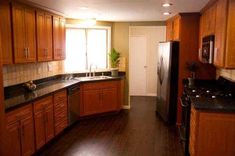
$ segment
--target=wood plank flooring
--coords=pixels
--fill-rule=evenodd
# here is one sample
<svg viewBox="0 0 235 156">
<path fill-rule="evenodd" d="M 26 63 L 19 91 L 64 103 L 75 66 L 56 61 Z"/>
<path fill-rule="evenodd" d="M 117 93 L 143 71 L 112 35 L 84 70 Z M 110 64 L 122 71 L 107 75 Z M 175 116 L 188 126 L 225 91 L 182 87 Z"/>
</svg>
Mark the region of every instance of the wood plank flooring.
<svg viewBox="0 0 235 156">
<path fill-rule="evenodd" d="M 98 117 L 81 121 L 68 130 L 39 153 L 36 155 L 45 156 L 183 156 L 182 148 L 176 133 L 175 128 L 166 126 L 155 114 L 156 99 L 151 97 L 131 97 L 131 109 L 129 110 L 121 111 L 120 113 L 108 116 Z"/>
</svg>

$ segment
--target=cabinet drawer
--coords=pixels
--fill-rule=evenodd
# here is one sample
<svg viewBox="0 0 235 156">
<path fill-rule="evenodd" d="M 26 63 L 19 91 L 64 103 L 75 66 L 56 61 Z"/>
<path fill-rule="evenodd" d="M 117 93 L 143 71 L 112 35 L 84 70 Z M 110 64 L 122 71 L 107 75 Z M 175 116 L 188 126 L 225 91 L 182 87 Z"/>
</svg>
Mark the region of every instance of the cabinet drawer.
<svg viewBox="0 0 235 156">
<path fill-rule="evenodd" d="M 87 90 L 100 89 L 109 88 L 113 88 L 117 87 L 117 82 L 119 82 L 114 80 L 112 81 L 107 81 L 99 82 L 95 82 L 85 83 L 80 86 L 83 88 L 83 90 Z"/>
<path fill-rule="evenodd" d="M 53 107 L 53 101 L 52 96 L 47 96 L 49 97 L 46 97 L 35 102 L 33 106 L 34 108 L 34 112 L 41 111 L 43 111 L 41 110 L 45 108 L 45 107 L 49 108 Z"/>
<path fill-rule="evenodd" d="M 68 123 L 68 121 L 66 120 L 64 120 L 59 123 L 60 124 L 55 125 L 55 134 L 59 134 L 61 132 L 67 127 Z"/>
<path fill-rule="evenodd" d="M 56 92 L 54 95 L 54 100 L 56 101 L 60 101 L 62 99 L 66 98 L 67 100 L 67 90 L 61 90 L 63 91 Z"/>
<path fill-rule="evenodd" d="M 32 116 L 32 104 L 28 104 L 28 105 L 22 107 L 18 109 L 12 111 L 6 114 L 7 125 L 8 124 L 9 124 L 19 121 L 21 119 L 27 118 Z"/>
</svg>

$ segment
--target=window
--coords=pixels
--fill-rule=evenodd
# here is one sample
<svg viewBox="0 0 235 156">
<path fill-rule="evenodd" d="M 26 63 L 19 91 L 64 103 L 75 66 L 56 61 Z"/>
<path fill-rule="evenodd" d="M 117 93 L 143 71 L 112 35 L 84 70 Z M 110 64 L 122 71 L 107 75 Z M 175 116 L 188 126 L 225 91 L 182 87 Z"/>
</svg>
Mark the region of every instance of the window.
<svg viewBox="0 0 235 156">
<path fill-rule="evenodd" d="M 68 72 L 87 71 L 92 64 L 93 69 L 94 68 L 102 69 L 106 69 L 108 64 L 107 59 L 108 61 L 108 56 L 107 54 L 110 48 L 110 28 L 70 28 L 70 27 L 66 29 L 66 54 L 65 67 L 65 71 Z"/>
</svg>

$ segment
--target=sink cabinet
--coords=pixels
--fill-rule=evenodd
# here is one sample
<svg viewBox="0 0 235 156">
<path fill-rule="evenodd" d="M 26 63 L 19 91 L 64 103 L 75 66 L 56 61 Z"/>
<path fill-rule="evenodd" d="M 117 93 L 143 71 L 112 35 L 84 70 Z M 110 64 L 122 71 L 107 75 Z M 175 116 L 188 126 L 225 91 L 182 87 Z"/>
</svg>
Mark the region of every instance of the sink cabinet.
<svg viewBox="0 0 235 156">
<path fill-rule="evenodd" d="M 93 82 L 88 82 L 81 84 L 81 93 L 80 110 L 80 116 L 84 116 L 96 114 L 101 113 L 116 111 L 120 110 L 122 96 L 120 87 L 121 85 L 121 81 L 119 80 L 109 80 L 111 81 Z"/>
</svg>

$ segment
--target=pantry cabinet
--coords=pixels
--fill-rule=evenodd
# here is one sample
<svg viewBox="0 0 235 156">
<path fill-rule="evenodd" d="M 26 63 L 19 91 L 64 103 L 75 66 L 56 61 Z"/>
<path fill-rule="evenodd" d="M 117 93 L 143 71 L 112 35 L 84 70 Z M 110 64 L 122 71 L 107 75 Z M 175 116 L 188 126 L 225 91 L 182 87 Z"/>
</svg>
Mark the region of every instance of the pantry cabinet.
<svg viewBox="0 0 235 156">
<path fill-rule="evenodd" d="M 53 16 L 53 45 L 54 43 L 53 56 L 54 60 L 61 60 L 65 59 L 66 55 L 65 57 L 65 19 L 61 17 L 55 16 Z"/>
<path fill-rule="evenodd" d="M 5 149 L 6 154 L 4 155 L 17 155 L 28 156 L 32 155 L 35 151 L 34 142 L 34 122 L 33 117 L 32 104 L 30 104 L 10 112 L 6 114 L 6 131 L 7 139 L 5 143 L 7 145 L 5 146 L 6 150 Z"/>
<path fill-rule="evenodd" d="M 11 21 L 10 4 L 9 2 L 5 2 L 1 1 L 0 4 L 0 31 L 2 38 L 3 38 L 1 42 L 2 44 L 2 63 L 5 64 L 12 64 L 13 62 L 13 57 L 12 42 L 12 38 Z"/>
<path fill-rule="evenodd" d="M 67 95 L 67 91 L 65 88 L 64 90 L 57 92 L 54 95 L 54 123 L 55 135 L 56 135 L 63 131 L 68 125 L 68 112 Z"/>
<path fill-rule="evenodd" d="M 54 137 L 54 121 L 53 100 L 52 96 L 48 96 L 35 102 L 33 106 L 34 107 L 34 111 L 35 129 L 36 147 L 37 150 L 40 149 L 40 148 Z"/>
<path fill-rule="evenodd" d="M 114 80 L 115 81 L 95 82 L 88 82 L 81 84 L 81 94 L 80 111 L 80 115 L 83 116 L 91 115 L 101 113 L 114 111 L 118 111 L 120 108 L 121 103 L 122 105 L 121 99 L 123 98 L 121 93 L 122 89 L 120 88 L 121 86 L 121 82 L 119 79 L 118 81 Z"/>
<path fill-rule="evenodd" d="M 39 62 L 44 61 L 51 61 L 53 57 L 53 49 L 52 34 L 52 15 L 49 14 L 42 11 L 37 11 L 36 15 L 37 29 L 37 59 Z"/>
<path fill-rule="evenodd" d="M 35 10 L 29 7 L 15 3 L 13 3 L 12 8 L 12 21 L 13 31 L 14 47 L 14 59 L 15 63 L 22 63 L 35 62 L 36 60 L 36 34 L 35 15 Z"/>
</svg>

